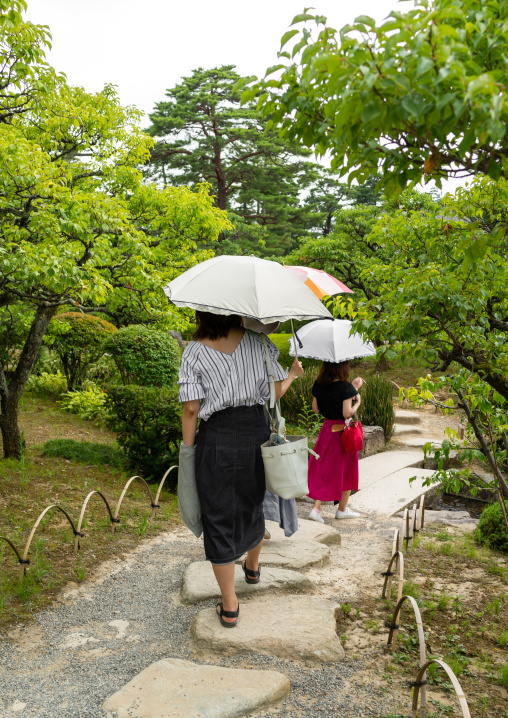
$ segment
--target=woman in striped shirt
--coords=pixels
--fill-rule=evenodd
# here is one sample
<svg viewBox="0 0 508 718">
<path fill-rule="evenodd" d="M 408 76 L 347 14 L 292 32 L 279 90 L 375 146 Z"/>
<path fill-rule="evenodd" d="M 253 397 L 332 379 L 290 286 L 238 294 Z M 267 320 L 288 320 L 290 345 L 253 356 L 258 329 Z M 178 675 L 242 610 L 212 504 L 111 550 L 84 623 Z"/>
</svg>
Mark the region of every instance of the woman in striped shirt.
<svg viewBox="0 0 508 718">
<path fill-rule="evenodd" d="M 216 607 L 222 625 L 229 627 L 237 625 L 239 606 L 234 587 L 235 563 L 244 553 L 248 553 L 242 565 L 247 583 L 258 583 L 260 579 L 259 557 L 264 535 L 263 499 L 265 492 L 265 479 L 260 447 L 270 436 L 263 406 L 269 397 L 265 347 L 267 341 L 274 369 L 277 400 L 295 379 L 303 373 L 302 365 L 295 360 L 287 378 L 277 360 L 279 351 L 270 340 L 243 328 L 241 317 L 217 315 L 205 312 L 196 312 L 196 333 L 183 353 L 179 379 L 179 399 L 183 402 L 182 417 L 183 443 L 195 448 L 196 486 L 201 506 L 205 554 L 212 565 L 223 599 Z M 198 417 L 202 421 L 197 433 Z"/>
</svg>

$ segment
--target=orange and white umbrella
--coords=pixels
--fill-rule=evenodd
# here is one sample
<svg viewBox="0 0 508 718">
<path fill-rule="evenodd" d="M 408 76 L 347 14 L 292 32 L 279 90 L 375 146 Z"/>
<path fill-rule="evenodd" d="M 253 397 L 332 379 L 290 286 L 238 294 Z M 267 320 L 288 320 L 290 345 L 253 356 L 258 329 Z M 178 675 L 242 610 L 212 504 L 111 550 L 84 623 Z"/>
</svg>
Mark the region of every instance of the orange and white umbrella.
<svg viewBox="0 0 508 718">
<path fill-rule="evenodd" d="M 316 296 L 320 300 L 325 296 L 331 296 L 340 293 L 354 293 L 347 286 L 331 275 L 321 270 L 309 267 L 297 266 L 284 266 L 299 278 Z"/>
</svg>

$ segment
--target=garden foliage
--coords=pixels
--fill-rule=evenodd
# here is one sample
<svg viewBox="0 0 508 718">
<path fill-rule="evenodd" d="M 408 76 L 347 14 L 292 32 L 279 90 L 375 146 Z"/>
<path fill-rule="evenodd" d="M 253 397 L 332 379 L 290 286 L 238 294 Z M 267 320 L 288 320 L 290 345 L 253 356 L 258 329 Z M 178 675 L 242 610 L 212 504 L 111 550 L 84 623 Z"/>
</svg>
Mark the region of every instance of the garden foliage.
<svg viewBox="0 0 508 718">
<path fill-rule="evenodd" d="M 498 502 L 487 506 L 481 514 L 479 523 L 474 533 L 474 537 L 478 543 L 487 545 L 489 548 L 496 549 L 508 554 L 508 531 L 503 518 L 503 514 L 500 503 Z M 506 503 L 506 510 L 508 513 L 508 503 Z"/>
<path fill-rule="evenodd" d="M 39 394 L 43 396 L 58 397 L 67 391 L 67 381 L 64 375 L 59 371 L 55 373 L 43 372 L 39 374 L 32 374 L 29 378 L 26 385 L 26 390 Z"/>
<path fill-rule="evenodd" d="M 383 428 L 385 440 L 389 441 L 393 433 L 393 429 L 395 421 L 395 414 L 393 406 L 393 393 L 392 384 L 379 374 L 370 378 L 364 385 L 361 390 L 361 396 L 362 402 L 359 411 L 359 417 L 364 425 L 373 426 L 379 426 Z"/>
<path fill-rule="evenodd" d="M 106 402 L 106 395 L 103 389 L 89 381 L 86 387 L 81 390 L 63 393 L 60 403 L 62 409 L 71 413 L 77 414 L 81 419 L 90 420 L 97 420 L 102 424 L 107 421 Z"/>
<path fill-rule="evenodd" d="M 180 362 L 180 352 L 177 341 L 171 337 L 168 332 L 149 328 L 142 325 L 132 325 L 121 329 L 107 338 L 104 344 L 104 348 L 113 358 L 121 374 L 124 384 L 137 384 L 148 386 L 170 387 L 174 385 L 178 374 Z"/>
<path fill-rule="evenodd" d="M 113 446 L 96 442 L 77 441 L 70 439 L 55 439 L 45 442 L 42 452 L 44 456 L 55 457 L 60 457 L 71 461 L 75 461 L 91 465 L 108 465 L 123 469 L 126 463 L 124 454 L 117 448 Z"/>
<path fill-rule="evenodd" d="M 165 388 L 130 385 L 108 385 L 106 406 L 113 416 L 109 421 L 110 428 L 117 432 L 117 441 L 124 451 L 131 467 L 141 472 L 145 478 L 160 480 L 164 472 L 177 458 L 179 445 L 181 438 L 181 408 L 175 390 Z"/>
<path fill-rule="evenodd" d="M 241 95 L 245 103 L 259 97 L 258 106 L 269 121 L 267 127 L 278 127 L 282 137 L 312 148 L 320 155 L 330 153 L 332 170 L 360 182 L 382 169 L 380 184 L 391 190 L 404 189 L 409 183 L 432 177 L 439 184 L 442 177 L 484 174 L 494 179 L 508 175 L 508 89 L 505 82 L 507 31 L 505 2 L 477 0 L 419 0 L 405 12 L 395 10 L 379 25 L 370 17 L 361 15 L 338 32 L 329 26 L 325 17 L 306 12 L 295 17 L 292 24 L 301 27 L 288 30 L 281 39 L 280 63 L 267 69 L 264 81 L 251 78 L 238 85 L 251 84 Z"/>
<path fill-rule="evenodd" d="M 104 352 L 103 343 L 107 337 L 117 331 L 116 327 L 109 322 L 94 315 L 77 312 L 65 312 L 54 317 L 49 328 L 47 340 L 52 346 L 60 359 L 67 381 L 68 390 L 72 391 L 81 385 L 91 364 L 97 362 Z"/>
</svg>

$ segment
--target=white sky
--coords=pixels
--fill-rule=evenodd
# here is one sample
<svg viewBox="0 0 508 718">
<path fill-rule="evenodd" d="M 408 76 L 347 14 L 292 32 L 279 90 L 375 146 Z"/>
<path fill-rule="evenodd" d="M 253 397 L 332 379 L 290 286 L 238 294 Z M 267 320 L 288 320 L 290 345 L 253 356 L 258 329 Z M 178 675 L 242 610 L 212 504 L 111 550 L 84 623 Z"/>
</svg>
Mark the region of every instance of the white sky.
<svg viewBox="0 0 508 718">
<path fill-rule="evenodd" d="M 66 0 L 28 0 L 27 18 L 33 22 L 50 26 L 54 45 L 47 58 L 57 70 L 65 72 L 70 84 L 83 86 L 87 91 L 99 91 L 107 82 L 116 85 L 123 105 L 134 105 L 146 112 L 152 111 L 155 102 L 163 100 L 165 91 L 198 67 L 210 68 L 226 64 L 235 64 L 240 75 L 263 75 L 268 66 L 276 63 L 281 38 L 295 15 L 303 11 L 305 0 L 186 0 Z M 412 2 L 392 0 L 313 0 L 316 13 L 327 16 L 330 25 L 338 29 L 363 13 L 381 21 L 394 9 L 404 10 L 412 8 Z"/>
</svg>

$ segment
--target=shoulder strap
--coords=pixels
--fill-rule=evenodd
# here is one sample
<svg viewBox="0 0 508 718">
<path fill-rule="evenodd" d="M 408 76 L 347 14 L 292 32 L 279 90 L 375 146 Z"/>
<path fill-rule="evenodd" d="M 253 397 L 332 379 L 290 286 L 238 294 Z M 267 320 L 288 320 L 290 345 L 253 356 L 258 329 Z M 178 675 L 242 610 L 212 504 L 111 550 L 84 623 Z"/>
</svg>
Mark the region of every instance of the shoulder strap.
<svg viewBox="0 0 508 718">
<path fill-rule="evenodd" d="M 268 376 L 270 391 L 270 400 L 268 412 L 270 417 L 270 424 L 272 429 L 281 436 L 285 434 L 285 421 L 281 414 L 279 401 L 276 401 L 275 385 L 273 365 L 269 352 L 268 345 L 268 341 L 265 335 L 261 334 L 265 348 L 266 360 L 266 365 Z"/>
</svg>

